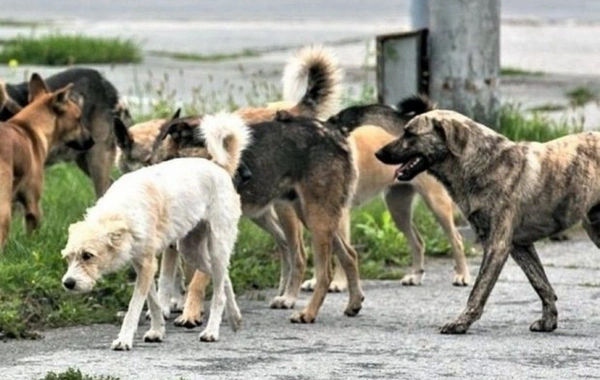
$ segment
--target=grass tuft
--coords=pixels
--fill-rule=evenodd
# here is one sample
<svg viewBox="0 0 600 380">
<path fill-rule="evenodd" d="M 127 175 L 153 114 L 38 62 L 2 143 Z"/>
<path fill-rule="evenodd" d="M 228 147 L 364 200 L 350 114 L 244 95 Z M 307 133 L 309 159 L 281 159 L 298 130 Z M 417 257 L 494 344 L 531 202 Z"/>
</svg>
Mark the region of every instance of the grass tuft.
<svg viewBox="0 0 600 380">
<path fill-rule="evenodd" d="M 8 62 L 15 59 L 22 64 L 32 64 L 58 66 L 63 65 L 86 64 L 121 63 L 139 63 L 142 59 L 141 49 L 134 41 L 125 39 L 92 37 L 79 35 L 50 34 L 38 37 L 32 37 L 20 36 L 4 41 L 0 54 L 0 62 Z"/>
<path fill-rule="evenodd" d="M 92 376 L 83 374 L 79 369 L 70 368 L 65 371 L 57 373 L 53 372 L 49 372 L 42 378 L 39 380 L 120 380 L 120 378 L 111 376 Z"/>
<path fill-rule="evenodd" d="M 566 93 L 572 107 L 581 107 L 597 99 L 597 93 L 587 87 L 580 86 L 582 87 L 577 87 L 570 90 Z"/>
<path fill-rule="evenodd" d="M 512 67 L 504 67 L 502 68 L 501 69 L 501 76 L 533 76 L 537 77 L 545 75 L 544 74 L 544 73 L 540 71 L 530 71 Z"/>
<path fill-rule="evenodd" d="M 573 133 L 577 133 L 583 131 L 583 120 L 570 119 L 564 118 L 558 121 L 535 112 L 529 117 L 525 115 L 518 105 L 508 104 L 502 107 L 501 112 L 501 123 L 499 132 L 514 141 L 532 141 L 545 142 L 551 140 Z"/>
</svg>

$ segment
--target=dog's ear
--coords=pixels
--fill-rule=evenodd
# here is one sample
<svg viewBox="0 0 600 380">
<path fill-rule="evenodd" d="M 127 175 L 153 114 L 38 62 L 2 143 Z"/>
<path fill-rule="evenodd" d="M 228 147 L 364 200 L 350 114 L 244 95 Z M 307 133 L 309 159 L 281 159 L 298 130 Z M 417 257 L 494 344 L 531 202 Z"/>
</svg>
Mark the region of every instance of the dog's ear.
<svg viewBox="0 0 600 380">
<path fill-rule="evenodd" d="M 126 238 L 129 233 L 129 229 L 127 224 L 124 220 L 118 219 L 112 219 L 108 222 L 110 223 L 108 237 L 108 241 L 109 245 L 113 248 L 120 248 L 124 242 Z"/>
<path fill-rule="evenodd" d="M 175 120 L 179 118 L 180 118 L 181 110 L 181 108 L 178 108 L 174 114 L 171 118 L 170 120 L 173 121 L 171 120 Z"/>
<path fill-rule="evenodd" d="M 14 115 L 21 111 L 22 107 L 13 100 L 8 93 L 6 89 L 6 84 L 0 81 L 0 110 L 5 108 L 13 115 Z"/>
<path fill-rule="evenodd" d="M 456 157 L 460 156 L 466 147 L 469 139 L 469 129 L 462 123 L 456 120 L 442 119 L 434 119 L 432 121 L 434 129 L 440 132 L 445 140 L 449 151 Z"/>
<path fill-rule="evenodd" d="M 73 84 L 71 83 L 66 86 L 60 89 L 53 93 L 52 102 L 52 107 L 59 112 L 65 110 L 67 104 L 71 99 L 70 97 Z M 80 101 L 82 105 L 83 100 L 76 102 L 79 106 Z"/>
<path fill-rule="evenodd" d="M 38 96 L 46 94 L 50 92 L 45 82 L 42 78 L 38 73 L 33 73 L 30 79 L 29 84 L 29 96 L 28 100 L 30 102 L 37 98 Z"/>
<path fill-rule="evenodd" d="M 123 150 L 127 150 L 131 148 L 134 142 L 127 128 L 122 120 L 118 117 L 114 117 L 113 127 L 117 142 L 117 145 Z"/>
<path fill-rule="evenodd" d="M 173 141 L 179 145 L 186 143 L 197 142 L 198 139 L 194 137 L 194 126 L 191 125 L 184 121 L 180 121 L 171 124 L 162 138 L 165 139 L 168 134 Z"/>
</svg>

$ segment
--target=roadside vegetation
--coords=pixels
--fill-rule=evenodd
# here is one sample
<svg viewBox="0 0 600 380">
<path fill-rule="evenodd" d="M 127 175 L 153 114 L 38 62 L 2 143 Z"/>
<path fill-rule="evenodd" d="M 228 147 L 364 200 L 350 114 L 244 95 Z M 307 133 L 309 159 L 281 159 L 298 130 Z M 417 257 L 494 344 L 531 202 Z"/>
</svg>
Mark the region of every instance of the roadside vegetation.
<svg viewBox="0 0 600 380">
<path fill-rule="evenodd" d="M 0 63 L 6 63 L 11 61 L 26 64 L 48 65 L 52 66 L 80 64 L 127 63 L 139 63 L 142 59 L 141 47 L 135 41 L 117 38 L 104 38 L 79 35 L 71 35 L 54 33 L 40 36 L 26 36 L 22 35 L 14 38 L 2 41 L 0 48 Z"/>
</svg>

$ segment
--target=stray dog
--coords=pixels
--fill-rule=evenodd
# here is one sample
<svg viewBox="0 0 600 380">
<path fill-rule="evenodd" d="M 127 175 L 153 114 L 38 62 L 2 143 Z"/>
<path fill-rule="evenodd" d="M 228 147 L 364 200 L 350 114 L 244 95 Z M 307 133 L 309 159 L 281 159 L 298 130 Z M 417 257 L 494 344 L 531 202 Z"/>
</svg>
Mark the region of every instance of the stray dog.
<svg viewBox="0 0 600 380">
<path fill-rule="evenodd" d="M 63 143 L 70 147 L 83 150 L 88 149 L 94 144 L 94 140 L 80 122 L 82 111 L 81 97 L 74 101 L 71 96 L 72 83 L 54 92 L 50 92 L 43 80 L 38 74 L 34 73 L 31 77 L 28 90 L 32 101 L 6 122 L 0 122 L 0 248 L 3 247 L 8 236 L 11 219 L 13 201 L 19 203 L 24 207 L 26 226 L 29 233 L 38 227 L 42 218 L 40 203 L 44 181 L 44 163 L 50 149 L 54 146 Z M 6 101 L 5 94 L 0 91 L 0 105 Z"/>
<path fill-rule="evenodd" d="M 300 101 L 293 103 L 273 103 L 261 108 L 243 108 L 235 112 L 249 124 L 272 120 L 278 110 L 285 110 L 297 115 L 302 115 L 326 119 L 337 110 L 341 93 L 341 83 L 342 73 L 333 54 L 321 46 L 304 47 L 295 54 L 286 66 L 283 77 L 284 89 L 292 94 L 303 89 L 300 83 L 303 79 L 307 84 Z M 121 152 L 117 166 L 128 170 L 148 164 L 147 157 L 153 153 L 156 161 L 183 156 L 203 156 L 202 146 L 199 149 L 193 138 L 195 129 L 199 124 L 199 117 L 181 118 L 178 112 L 158 129 L 158 123 L 153 121 L 128 128 L 115 125 L 117 140 Z M 288 203 L 276 203 L 260 214 L 245 212 L 255 223 L 273 236 L 282 255 L 283 259 L 278 295 L 272 300 L 271 306 L 275 308 L 293 308 L 299 292 L 305 269 L 304 247 L 294 245 L 297 240 L 296 235 L 301 233 L 300 223 L 293 207 Z M 174 321 L 176 325 L 191 327 L 201 324 L 202 300 L 208 280 L 204 274 L 196 272 L 188 287 L 188 295 L 183 314 Z M 242 181 L 249 170 L 243 161 L 238 170 L 238 179 Z M 151 135 L 155 136 L 156 147 L 148 143 Z M 162 262 L 173 263 L 173 259 Z M 295 279 L 293 283 L 288 282 L 290 278 Z M 159 293 L 165 288 L 159 286 Z M 276 149 L 274 144 L 268 149 Z M 187 141 L 191 142 L 190 146 L 186 146 Z M 295 258 L 288 263 L 290 257 Z M 171 140 L 170 135 L 176 138 Z"/>
<path fill-rule="evenodd" d="M 355 106 L 344 109 L 329 120 L 331 124 L 344 128 L 351 126 L 355 128 L 349 137 L 356 149 L 353 155 L 357 165 L 359 176 L 352 203 L 353 207 L 359 207 L 383 192 L 384 199 L 396 226 L 406 237 L 412 254 L 412 265 L 409 273 L 400 280 L 403 285 L 421 285 L 424 274 L 424 245 L 418 231 L 412 221 L 412 206 L 415 194 L 419 194 L 433 213 L 445 232 L 450 242 L 455 263 L 455 271 L 452 284 L 456 286 L 467 286 L 470 281 L 470 275 L 465 255 L 461 236 L 454 223 L 454 204 L 442 184 L 426 172 L 407 182 L 395 182 L 394 168 L 378 161 L 375 156 L 376 151 L 402 134 L 403 127 L 413 116 L 432 109 L 433 105 L 424 97 L 410 97 L 400 102 L 397 110 L 385 105 L 377 105 Z M 329 291 L 343 291 L 346 287 L 346 277 L 336 261 L 334 277 Z M 346 217 L 343 222 L 343 230 L 346 240 L 350 242 L 350 220 Z M 302 285 L 303 290 L 311 290 L 315 281 L 314 277 Z"/>
<path fill-rule="evenodd" d="M 242 317 L 236 302 L 228 272 L 229 261 L 238 233 L 237 225 L 241 214 L 240 199 L 233 185 L 231 168 L 237 166 L 242 152 L 249 142 L 250 134 L 243 121 L 237 115 L 221 114 L 204 117 L 198 137 L 205 141 L 211 160 L 199 158 L 182 158 L 147 167 L 120 177 L 97 203 L 87 211 L 85 220 L 70 226 L 68 242 L 61 255 L 70 263 L 62 281 L 67 290 L 83 292 L 90 291 L 103 274 L 116 270 L 131 260 L 137 273 L 134 292 L 118 338 L 110 345 L 113 350 L 130 350 L 143 305 L 147 297 L 151 318 L 151 328 L 144 336 L 144 341 L 159 342 L 164 339 L 165 331 L 163 315 L 154 284 L 154 277 L 157 267 L 156 256 L 162 252 L 173 242 L 178 242 L 178 248 L 189 264 L 213 277 L 214 294 L 207 328 L 200 335 L 200 340 L 210 342 L 218 340 L 222 315 L 225 307 L 233 330 L 238 330 Z"/>
<path fill-rule="evenodd" d="M 92 179 L 96 195 L 100 197 L 110 185 L 110 174 L 114 161 L 116 150 L 115 139 L 113 131 L 113 119 L 115 115 L 120 117 L 127 126 L 131 125 L 131 117 L 126 107 L 120 102 L 118 93 L 114 86 L 97 71 L 93 69 L 83 68 L 72 68 L 46 78 L 46 82 L 50 90 L 54 91 L 73 82 L 72 92 L 82 97 L 83 103 L 81 122 L 94 139 L 95 143 L 91 148 L 85 151 L 77 151 L 63 144 L 58 144 L 50 151 L 45 164 L 50 165 L 60 161 L 75 161 L 80 169 Z M 8 84 L 0 83 L 0 90 L 8 95 L 5 100 L 4 107 L 0 103 L 0 121 L 5 121 L 14 115 L 19 109 L 27 104 L 30 98 L 30 94 L 27 82 L 18 84 Z"/>
<path fill-rule="evenodd" d="M 415 117 L 406 126 L 403 136 L 387 145 L 377 152 L 377 158 L 386 164 L 397 165 L 396 176 L 401 181 L 410 180 L 423 171 L 427 171 L 442 182 L 469 221 L 484 249 L 483 260 L 464 312 L 454 321 L 442 327 L 441 332 L 447 334 L 465 333 L 473 322 L 480 318 L 485 304 L 509 255 L 514 259 L 524 272 L 542 301 L 542 317 L 529 326 L 531 331 L 548 332 L 557 329 L 556 295 L 547 278 L 534 246 L 536 241 L 566 229 L 581 220 L 591 240 L 600 248 L 600 133 L 590 132 L 566 136 L 546 143 L 514 142 L 486 127 L 456 112 L 443 110 L 435 110 Z"/>
<path fill-rule="evenodd" d="M 339 232 L 340 222 L 350 203 L 356 180 L 356 172 L 351 149 L 346 138 L 351 129 L 331 128 L 317 119 L 294 116 L 285 111 L 279 111 L 274 120 L 250 125 L 254 139 L 244 153 L 242 160 L 252 174 L 251 178 L 242 183 L 238 189 L 241 197 L 243 214 L 256 221 L 270 213 L 274 205 L 286 205 L 292 208 L 311 233 L 314 252 L 317 282 L 312 298 L 305 309 L 292 315 L 291 321 L 297 323 L 310 323 L 314 322 L 327 292 L 331 279 L 329 268 L 332 252 L 336 253 L 346 273 L 349 286 L 349 301 L 345 310 L 345 315 L 354 316 L 360 311 L 364 297 L 359 281 L 357 257 L 356 253 Z M 166 130 L 170 137 L 167 148 L 157 150 L 154 160 L 168 159 L 182 155 L 204 157 L 211 157 L 205 146 L 205 142 L 189 133 L 184 133 L 177 127 Z M 304 266 L 303 257 L 296 257 L 301 262 L 301 271 Z M 189 291 L 187 297 L 197 297 Z M 297 246 L 289 251 L 296 254 Z M 171 152 L 165 157 L 160 155 L 166 152 Z M 299 290 L 300 282 L 295 289 Z"/>
</svg>

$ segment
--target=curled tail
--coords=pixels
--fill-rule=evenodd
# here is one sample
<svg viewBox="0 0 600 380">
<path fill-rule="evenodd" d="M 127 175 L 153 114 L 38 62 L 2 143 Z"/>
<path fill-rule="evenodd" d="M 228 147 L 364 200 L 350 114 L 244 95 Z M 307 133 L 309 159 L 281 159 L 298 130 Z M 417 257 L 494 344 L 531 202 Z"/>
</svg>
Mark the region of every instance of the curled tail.
<svg viewBox="0 0 600 380">
<path fill-rule="evenodd" d="M 421 95 L 416 95 L 403 99 L 398 103 L 397 108 L 399 113 L 405 118 L 411 118 L 420 114 L 422 114 L 437 108 L 437 105 L 430 100 L 425 94 L 419 94 Z"/>
<path fill-rule="evenodd" d="M 232 177 L 235 173 L 240 163 L 242 152 L 249 144 L 251 140 L 251 131 L 241 117 L 236 114 L 230 113 L 222 112 L 217 114 L 204 116 L 197 131 L 198 137 L 205 140 L 207 150 L 211 157 L 213 162 L 224 168 Z"/>
<path fill-rule="evenodd" d="M 333 52 L 319 45 L 303 47 L 293 56 L 285 67 L 283 76 L 284 100 L 296 102 L 296 107 L 300 115 L 325 119 L 338 111 L 341 94 L 341 84 L 343 73 Z M 303 88 L 305 93 L 300 95 Z M 300 102 L 296 100 L 301 96 Z"/>
</svg>

